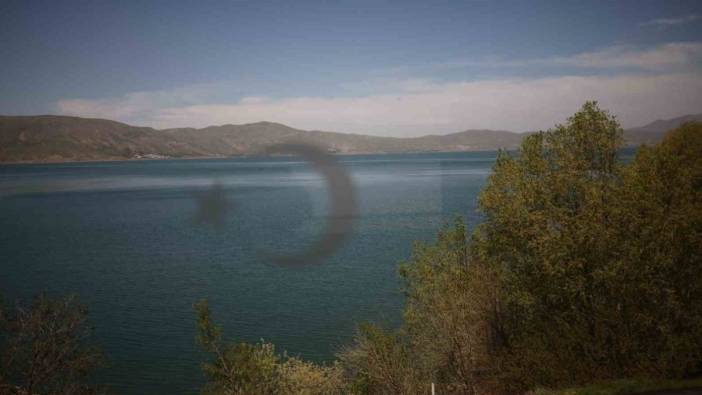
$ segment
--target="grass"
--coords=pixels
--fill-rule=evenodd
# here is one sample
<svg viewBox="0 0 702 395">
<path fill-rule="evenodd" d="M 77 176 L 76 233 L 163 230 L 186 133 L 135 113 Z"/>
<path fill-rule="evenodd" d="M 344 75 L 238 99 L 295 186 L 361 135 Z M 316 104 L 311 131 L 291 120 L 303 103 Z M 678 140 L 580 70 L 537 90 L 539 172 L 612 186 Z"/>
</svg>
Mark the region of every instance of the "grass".
<svg viewBox="0 0 702 395">
<path fill-rule="evenodd" d="M 582 387 L 558 390 L 538 389 L 530 393 L 530 395 L 618 395 L 635 394 L 649 391 L 682 389 L 693 388 L 702 388 L 702 378 L 687 380 L 669 380 L 657 381 L 635 380 L 621 380 L 594 384 Z"/>
</svg>

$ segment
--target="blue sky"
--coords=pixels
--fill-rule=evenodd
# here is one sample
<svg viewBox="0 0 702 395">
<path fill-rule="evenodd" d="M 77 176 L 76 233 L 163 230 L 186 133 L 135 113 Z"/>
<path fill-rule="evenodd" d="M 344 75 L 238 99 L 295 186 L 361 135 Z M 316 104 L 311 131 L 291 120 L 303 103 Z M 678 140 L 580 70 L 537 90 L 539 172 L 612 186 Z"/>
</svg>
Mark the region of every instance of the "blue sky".
<svg viewBox="0 0 702 395">
<path fill-rule="evenodd" d="M 0 6 L 0 114 L 31 114 L 50 113 L 108 118 L 130 123 L 158 127 L 197 126 L 270 120 L 301 128 L 399 136 L 454 132 L 472 127 L 521 131 L 548 127 L 570 115 L 585 99 L 596 99 L 619 116 L 625 127 L 702 110 L 702 1 L 688 1 L 388 2 L 350 2 L 118 1 L 53 2 L 5 1 Z"/>
</svg>

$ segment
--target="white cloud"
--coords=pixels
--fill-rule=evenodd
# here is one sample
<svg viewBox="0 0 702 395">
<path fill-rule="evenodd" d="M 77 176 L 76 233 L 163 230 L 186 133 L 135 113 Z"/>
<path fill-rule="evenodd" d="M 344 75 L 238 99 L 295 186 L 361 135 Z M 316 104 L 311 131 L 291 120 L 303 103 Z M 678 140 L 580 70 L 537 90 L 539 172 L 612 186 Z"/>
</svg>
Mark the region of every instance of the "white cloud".
<svg viewBox="0 0 702 395">
<path fill-rule="evenodd" d="M 419 92 L 377 95 L 355 98 L 336 98 L 302 97 L 276 100 L 259 98 L 230 104 L 196 105 L 135 108 L 129 98 L 95 102 L 83 100 L 68 100 L 59 102 L 60 111 L 65 114 L 108 118 L 159 127 L 202 126 L 230 123 L 250 123 L 264 120 L 278 122 L 299 128 L 400 136 L 453 132 L 469 128 L 505 129 L 519 131 L 547 128 L 571 114 L 586 100 L 595 99 L 616 114 L 626 126 L 636 126 L 658 118 L 665 118 L 702 111 L 702 75 L 698 73 L 665 75 L 629 75 L 609 77 L 597 76 L 571 76 L 534 79 L 513 79 L 439 84 Z"/>
<path fill-rule="evenodd" d="M 441 63 L 434 65 L 434 69 L 444 69 L 469 67 L 486 68 L 520 68 L 524 69 L 546 67 L 569 67 L 581 69 L 634 69 L 644 71 L 679 70 L 696 68 L 702 59 L 702 42 L 680 42 L 678 43 L 668 43 L 649 48 L 642 48 L 626 45 L 611 46 L 594 51 L 580 53 L 570 56 L 558 56 L 539 59 L 526 59 L 512 60 L 496 58 L 459 60 Z"/>
<path fill-rule="evenodd" d="M 164 108 L 183 106 L 202 102 L 218 89 L 216 84 L 195 84 L 174 89 L 155 91 L 140 91 L 132 92 L 118 98 L 94 99 L 68 99 L 60 100 L 57 104 L 59 112 L 63 114 L 119 120 L 126 122 L 147 122 Z"/>
<path fill-rule="evenodd" d="M 693 22 L 701 19 L 700 15 L 694 14 L 673 18 L 664 18 L 654 19 L 650 21 L 645 22 L 640 25 L 644 26 L 658 26 L 658 27 L 684 24 Z"/>
<path fill-rule="evenodd" d="M 702 112 L 702 73 L 698 63 L 702 54 L 702 43 L 672 43 L 645 50 L 637 50 L 627 47 L 614 47 L 570 57 L 552 58 L 544 61 L 587 68 L 620 67 L 626 70 L 612 75 L 572 75 L 537 78 L 515 78 L 437 83 L 424 79 L 385 80 L 375 93 L 356 97 L 296 97 L 276 99 L 259 96 L 249 96 L 233 102 L 207 103 L 203 98 L 211 98 L 219 86 L 212 84 L 186 87 L 170 91 L 136 92 L 123 97 L 95 100 L 71 99 L 58 101 L 59 113 L 113 119 L 132 124 L 153 126 L 162 128 L 191 126 L 195 127 L 231 123 L 237 124 L 264 121 L 280 122 L 297 128 L 396 136 L 412 136 L 434 133 L 442 134 L 473 128 L 500 129 L 519 131 L 543 129 L 563 120 L 587 100 L 597 100 L 619 117 L 625 127 L 638 126 L 660 118 L 670 118 L 688 113 Z M 360 81 L 348 84 L 363 87 L 369 83 Z"/>
<path fill-rule="evenodd" d="M 580 54 L 571 57 L 561 58 L 553 58 L 552 62 L 586 68 L 634 68 L 644 70 L 669 70 L 673 68 L 683 68 L 694 67 L 702 58 L 702 43 L 692 42 L 694 43 L 671 43 L 662 45 L 649 49 L 642 50 L 626 46 L 614 46 L 598 51 Z"/>
</svg>

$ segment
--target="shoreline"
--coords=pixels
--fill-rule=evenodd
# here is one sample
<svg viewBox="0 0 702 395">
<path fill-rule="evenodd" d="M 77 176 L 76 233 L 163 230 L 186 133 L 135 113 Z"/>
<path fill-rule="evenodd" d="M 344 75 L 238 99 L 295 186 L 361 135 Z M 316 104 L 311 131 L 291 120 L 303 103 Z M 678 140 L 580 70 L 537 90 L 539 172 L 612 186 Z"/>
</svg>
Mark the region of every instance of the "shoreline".
<svg viewBox="0 0 702 395">
<path fill-rule="evenodd" d="M 7 165 L 31 165 L 54 164 L 69 164 L 92 163 L 117 162 L 157 161 L 174 160 L 192 160 L 215 159 L 235 159 L 259 157 L 276 157 L 295 156 L 293 155 L 268 155 L 240 154 L 242 155 L 220 156 L 198 156 L 176 157 L 150 158 L 119 158 L 87 159 L 83 160 L 79 159 L 34 160 L 18 161 L 0 161 L 0 166 Z M 380 152 L 376 151 L 345 153 L 329 153 L 333 156 L 349 156 L 372 155 L 392 155 L 415 154 L 452 153 L 495 152 L 503 148 L 495 149 L 456 150 L 418 151 L 392 152 Z M 517 148 L 505 149 L 511 151 Z"/>
</svg>

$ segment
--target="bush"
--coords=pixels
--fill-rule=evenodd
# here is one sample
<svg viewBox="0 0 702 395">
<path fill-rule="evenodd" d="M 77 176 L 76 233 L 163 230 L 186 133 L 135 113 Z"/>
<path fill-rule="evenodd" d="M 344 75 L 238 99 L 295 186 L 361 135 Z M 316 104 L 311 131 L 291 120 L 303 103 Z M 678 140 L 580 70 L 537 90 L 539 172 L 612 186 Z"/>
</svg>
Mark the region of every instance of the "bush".
<svg viewBox="0 0 702 395">
<path fill-rule="evenodd" d="M 292 357 L 287 357 L 279 367 L 280 381 L 278 385 L 280 394 L 291 395 L 295 394 L 304 395 L 331 395 L 345 393 L 341 390 L 346 386 L 341 368 L 338 365 L 326 366 L 304 361 L 298 358 Z"/>
<path fill-rule="evenodd" d="M 337 365 L 329 366 L 320 366 L 294 358 L 276 354 L 272 344 L 262 342 L 254 344 L 243 343 L 233 344 L 224 344 L 221 339 L 221 329 L 211 323 L 209 307 L 205 299 L 195 305 L 198 331 L 197 342 L 205 351 L 213 355 L 214 360 L 203 364 L 203 371 L 208 381 L 202 390 L 202 394 L 223 395 L 267 395 L 271 394 L 282 395 L 332 395 L 341 393 L 343 383 L 341 371 Z"/>
<path fill-rule="evenodd" d="M 92 329 L 86 323 L 87 310 L 72 297 L 53 301 L 41 293 L 29 307 L 18 305 L 15 309 L 5 310 L 0 302 L 0 394 L 30 394 L 61 395 L 95 394 L 100 393 L 99 389 L 87 383 L 88 376 L 104 363 L 100 352 L 86 343 Z"/>
<path fill-rule="evenodd" d="M 357 394 L 387 395 L 394 394 L 403 395 L 416 394 L 424 391 L 420 382 L 414 361 L 404 337 L 397 333 L 387 331 L 377 326 L 367 323 L 360 325 L 353 345 L 340 354 L 339 359 L 346 372 L 346 376 L 350 382 L 350 392 Z"/>
</svg>

